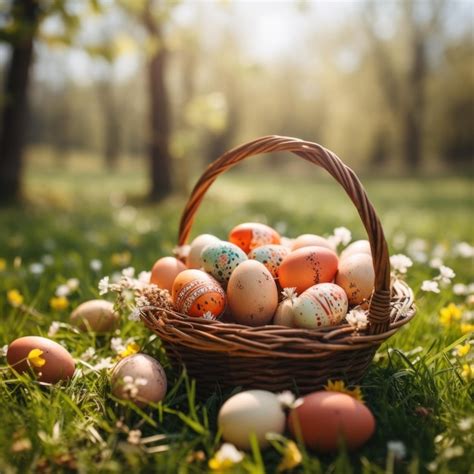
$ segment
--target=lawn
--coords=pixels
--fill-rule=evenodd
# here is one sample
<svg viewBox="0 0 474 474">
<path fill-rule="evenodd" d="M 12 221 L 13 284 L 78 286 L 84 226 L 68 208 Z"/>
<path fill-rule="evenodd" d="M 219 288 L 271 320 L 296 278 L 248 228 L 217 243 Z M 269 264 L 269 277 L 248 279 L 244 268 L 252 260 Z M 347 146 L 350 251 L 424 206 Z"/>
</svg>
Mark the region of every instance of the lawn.
<svg viewBox="0 0 474 474">
<path fill-rule="evenodd" d="M 171 370 L 158 340 L 139 322 L 130 321 L 124 313 L 119 333 L 101 337 L 74 331 L 68 324 L 69 313 L 78 303 L 98 296 L 98 280 L 132 266 L 138 272 L 149 269 L 157 258 L 170 253 L 175 245 L 179 216 L 186 198 L 178 195 L 159 205 L 144 205 L 139 198 L 146 185 L 142 168 L 131 164 L 113 174 L 84 167 L 78 171 L 55 171 L 53 167 L 29 166 L 27 175 L 28 205 L 0 210 L 0 348 L 22 335 L 48 335 L 54 320 L 52 339 L 65 344 L 83 373 L 66 384 L 43 388 L 33 380 L 16 378 L 7 367 L 3 351 L 0 360 L 0 472 L 181 472 L 203 472 L 221 443 L 216 428 L 217 411 L 229 393 L 215 395 L 206 400 L 196 400 L 193 380 Z M 474 290 L 461 287 L 474 281 L 472 253 L 472 237 L 472 181 L 466 178 L 378 180 L 371 178 L 364 182 L 382 221 L 392 253 L 404 253 L 415 261 L 405 278 L 415 292 L 418 311 L 416 318 L 382 346 L 361 386 L 367 404 L 376 416 L 377 428 L 374 437 L 360 451 L 321 457 L 302 448 L 303 460 L 294 472 L 437 472 L 468 473 L 474 464 L 473 439 L 472 383 L 474 374 L 472 339 L 473 299 L 464 293 Z M 344 226 L 352 230 L 354 240 L 365 236 L 354 208 L 335 183 L 309 168 L 305 176 L 268 174 L 258 169 L 224 176 L 211 190 L 196 219 L 193 236 L 206 231 L 224 238 L 230 228 L 241 222 L 254 220 L 266 222 L 290 237 L 307 232 L 329 235 L 335 227 Z M 143 351 L 159 359 L 167 371 L 169 390 L 164 404 L 144 411 L 111 397 L 106 369 L 99 370 L 100 362 L 115 360 L 117 337 L 135 340 Z M 235 472 L 275 472 L 282 455 L 273 447 L 261 452 L 247 453 L 243 462 L 234 467 Z M 421 291 L 422 282 L 438 276 L 440 260 L 457 274 L 439 294 Z M 74 277 L 80 284 L 68 296 L 68 308 L 60 309 L 50 303 L 58 287 Z M 13 308 L 5 295 L 15 288 L 24 298 L 23 305 Z M 129 430 L 141 430 L 142 445 L 128 442 Z M 440 311 L 452 302 L 461 310 L 450 313 L 441 318 Z"/>
</svg>

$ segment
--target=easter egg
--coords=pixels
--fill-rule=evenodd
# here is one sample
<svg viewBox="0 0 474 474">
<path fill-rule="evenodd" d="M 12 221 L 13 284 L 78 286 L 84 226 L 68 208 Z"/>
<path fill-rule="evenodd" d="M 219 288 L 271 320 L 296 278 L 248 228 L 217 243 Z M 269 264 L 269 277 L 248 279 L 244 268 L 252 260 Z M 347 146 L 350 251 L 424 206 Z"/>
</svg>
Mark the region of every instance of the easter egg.
<svg viewBox="0 0 474 474">
<path fill-rule="evenodd" d="M 280 244 L 280 235 L 272 228 L 266 225 L 258 223 L 243 223 L 233 228 L 229 235 L 229 241 L 234 244 L 240 247 L 246 254 L 255 248 L 269 244 Z"/>
<path fill-rule="evenodd" d="M 261 390 L 250 390 L 236 394 L 227 400 L 220 409 L 218 417 L 218 426 L 222 433 L 223 439 L 241 449 L 248 449 L 251 447 L 249 438 L 251 434 L 255 435 L 260 447 L 263 448 L 269 444 L 265 437 L 269 433 L 273 433 L 282 434 L 285 428 L 285 414 L 281 404 L 276 395 L 270 392 Z"/>
<path fill-rule="evenodd" d="M 341 260 L 346 258 L 353 254 L 362 253 L 366 254 L 371 255 L 371 251 L 370 244 L 368 240 L 359 240 L 351 243 L 341 252 L 340 257 Z"/>
<path fill-rule="evenodd" d="M 119 314 L 114 311 L 114 305 L 110 301 L 96 299 L 87 301 L 81 304 L 71 313 L 70 320 L 72 325 L 77 326 L 80 330 L 85 331 L 89 330 L 98 333 L 103 333 L 115 330 L 117 328 L 119 321 Z"/>
<path fill-rule="evenodd" d="M 368 299 L 372 294 L 374 287 L 375 274 L 373 266 L 372 258 L 369 254 L 361 253 L 357 253 L 344 258 L 340 261 L 336 279 L 336 283 L 345 290 L 350 305 L 357 305 Z"/>
<path fill-rule="evenodd" d="M 315 246 L 324 247 L 334 251 L 334 245 L 326 239 L 320 236 L 313 234 L 303 234 L 294 239 L 292 245 L 292 250 L 296 250 L 300 248 L 311 246 Z"/>
<path fill-rule="evenodd" d="M 265 246 L 258 247 L 250 251 L 248 255 L 248 259 L 253 259 L 263 264 L 270 272 L 275 279 L 278 274 L 278 269 L 282 262 L 285 257 L 290 253 L 289 249 L 281 245 L 263 245 Z"/>
<path fill-rule="evenodd" d="M 161 258 L 155 262 L 151 272 L 150 283 L 157 285 L 160 288 L 165 289 L 171 292 L 173 283 L 178 274 L 186 269 L 185 264 L 176 258 L 168 256 Z"/>
<path fill-rule="evenodd" d="M 280 236 L 280 245 L 281 245 L 291 250 L 293 245 L 294 239 L 282 236 L 281 238 Z"/>
<path fill-rule="evenodd" d="M 263 264 L 255 260 L 248 260 L 243 262 L 235 269 L 230 278 L 227 290 L 228 304 L 235 321 L 241 324 L 252 326 L 257 326 L 264 325 L 270 322 L 278 305 L 278 292 L 277 287 L 271 274 Z"/>
<path fill-rule="evenodd" d="M 207 245 L 217 243 L 221 240 L 210 234 L 201 234 L 194 239 L 191 243 L 189 253 L 186 260 L 187 267 L 191 269 L 199 269 L 201 266 L 201 255 L 202 251 Z"/>
<path fill-rule="evenodd" d="M 25 336 L 15 340 L 8 346 L 7 355 L 7 362 L 17 373 L 23 373 L 32 370 L 36 373 L 38 380 L 42 382 L 55 383 L 61 380 L 66 380 L 72 377 L 75 371 L 75 364 L 73 359 L 69 352 L 61 345 L 47 338 L 35 336 Z"/>
<path fill-rule="evenodd" d="M 167 379 L 164 370 L 159 362 L 153 358 L 144 354 L 139 353 L 127 357 L 118 362 L 112 370 L 111 379 L 111 386 L 113 395 L 120 399 L 133 401 L 138 406 L 143 407 L 151 403 L 157 403 L 165 398 L 167 387 Z"/>
<path fill-rule="evenodd" d="M 280 285 L 284 288 L 288 288 L 295 287 L 298 294 L 300 294 L 309 287 L 319 283 L 328 282 L 333 281 L 337 271 L 338 261 L 337 255 L 331 250 L 324 247 L 314 246 L 309 246 L 298 249 L 292 252 L 284 259 L 279 268 L 278 274 Z"/>
<path fill-rule="evenodd" d="M 356 449 L 361 446 L 371 437 L 375 430 L 375 420 L 373 414 L 363 403 L 344 393 L 325 391 L 318 391 L 303 397 L 302 403 L 291 411 L 289 417 L 289 430 L 295 438 L 300 437 L 308 448 L 324 453 L 337 451 L 342 440 L 349 449 Z"/>
<path fill-rule="evenodd" d="M 343 289 L 337 285 L 330 283 L 321 283 L 310 287 L 295 300 L 293 305 L 294 323 L 296 327 L 310 329 L 321 327 L 336 325 L 340 323 L 347 313 L 348 305 L 347 295 Z"/>
<path fill-rule="evenodd" d="M 293 303 L 290 299 L 286 299 L 279 303 L 273 319 L 273 325 L 278 325 L 291 327 L 295 327 L 294 322 L 294 316 Z"/>
<path fill-rule="evenodd" d="M 226 302 L 226 297 L 224 291 L 216 280 L 206 273 L 200 270 L 190 269 L 182 272 L 177 276 L 173 284 L 172 293 L 172 299 L 177 311 L 192 317 L 207 317 L 211 319 L 216 319 L 224 310 Z"/>
<path fill-rule="evenodd" d="M 237 246 L 229 242 L 222 241 L 217 243 L 206 246 L 201 253 L 201 263 L 204 270 L 213 276 L 222 284 L 226 286 L 233 271 L 239 264 L 247 259 L 247 255 Z"/>
</svg>

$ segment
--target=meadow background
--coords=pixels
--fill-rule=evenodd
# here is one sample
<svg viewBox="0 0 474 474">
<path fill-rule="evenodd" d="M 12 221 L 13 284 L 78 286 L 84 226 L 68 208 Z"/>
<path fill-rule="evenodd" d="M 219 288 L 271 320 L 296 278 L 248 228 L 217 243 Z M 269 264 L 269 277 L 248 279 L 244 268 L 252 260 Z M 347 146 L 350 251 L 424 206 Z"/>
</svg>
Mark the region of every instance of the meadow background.
<svg viewBox="0 0 474 474">
<path fill-rule="evenodd" d="M 192 380 L 171 370 L 159 342 L 124 310 L 120 331 L 106 336 L 78 333 L 68 323 L 69 312 L 81 302 L 98 296 L 98 280 L 133 266 L 136 274 L 149 270 L 156 259 L 171 252 L 176 243 L 179 218 L 190 188 L 208 162 L 235 145 L 265 134 L 290 135 L 318 142 L 334 151 L 359 174 L 382 221 L 392 254 L 406 254 L 413 262 L 405 277 L 416 294 L 417 318 L 383 345 L 361 386 L 366 402 L 377 418 L 377 432 L 371 441 L 358 452 L 323 456 L 306 451 L 294 472 L 472 472 L 474 415 L 472 410 L 473 352 L 473 134 L 474 90 L 472 26 L 474 6 L 468 1 L 306 2 L 132 1 L 24 0 L 33 17 L 11 0 L 0 0 L 0 312 L 0 472 L 204 472 L 221 444 L 216 427 L 216 412 L 229 394 L 218 392 L 207 400 L 196 400 Z M 284 153 L 254 159 L 220 178 L 211 189 L 198 214 L 192 235 L 208 232 L 224 238 L 234 225 L 246 221 L 266 222 L 290 238 L 307 232 L 328 235 L 339 225 L 351 229 L 354 240 L 366 237 L 355 210 L 338 185 L 315 167 Z M 164 404 L 142 411 L 111 397 L 107 371 L 130 340 L 164 363 L 170 387 Z M 20 335 L 48 335 L 69 349 L 83 375 L 57 387 L 41 387 L 33 380 L 14 377 L 6 365 L 5 346 Z M 274 472 L 283 458 L 285 440 L 261 453 L 256 449 L 229 470 L 237 472 Z M 436 292 L 422 290 L 423 282 L 437 279 L 442 264 L 456 273 Z M 21 77 L 28 50 L 30 54 L 24 88 L 13 77 Z"/>
</svg>

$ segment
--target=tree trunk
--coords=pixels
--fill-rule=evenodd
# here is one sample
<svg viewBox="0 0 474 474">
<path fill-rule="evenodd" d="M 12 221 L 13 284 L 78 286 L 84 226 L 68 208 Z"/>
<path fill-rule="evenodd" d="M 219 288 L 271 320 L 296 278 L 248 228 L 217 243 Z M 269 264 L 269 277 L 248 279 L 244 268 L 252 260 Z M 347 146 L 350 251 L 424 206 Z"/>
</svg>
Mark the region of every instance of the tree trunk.
<svg viewBox="0 0 474 474">
<path fill-rule="evenodd" d="M 0 135 L 0 205 L 20 198 L 23 155 L 27 117 L 27 95 L 30 67 L 32 62 L 34 37 L 36 32 L 38 19 L 38 2 L 34 0 L 23 0 L 22 4 L 14 6 L 15 23 L 20 24 L 24 30 L 18 33 L 12 42 L 12 48 L 11 59 L 6 73 L 5 90 L 5 103 L 2 116 Z"/>
<path fill-rule="evenodd" d="M 170 126 L 170 119 L 167 88 L 165 82 L 165 74 L 167 62 L 167 52 L 164 42 L 161 25 L 152 17 L 149 4 L 144 16 L 146 27 L 150 36 L 155 39 L 158 46 L 157 51 L 150 57 L 148 66 L 150 103 L 150 118 L 151 122 L 150 133 L 149 157 L 151 181 L 150 199 L 156 201 L 161 200 L 172 192 L 171 166 L 171 156 L 169 150 Z"/>
<path fill-rule="evenodd" d="M 110 171 L 114 171 L 117 169 L 120 153 L 120 117 L 117 110 L 114 94 L 113 85 L 111 82 L 101 81 L 98 85 L 98 93 L 104 120 L 104 155 L 106 168 Z"/>
</svg>

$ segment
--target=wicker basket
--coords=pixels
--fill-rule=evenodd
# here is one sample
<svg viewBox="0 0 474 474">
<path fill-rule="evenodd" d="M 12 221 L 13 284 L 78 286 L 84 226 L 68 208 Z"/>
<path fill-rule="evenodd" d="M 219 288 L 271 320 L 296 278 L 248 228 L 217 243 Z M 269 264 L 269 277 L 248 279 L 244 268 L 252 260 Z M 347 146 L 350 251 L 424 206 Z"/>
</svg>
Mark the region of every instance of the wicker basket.
<svg viewBox="0 0 474 474">
<path fill-rule="evenodd" d="M 219 175 L 250 156 L 271 152 L 290 152 L 327 170 L 345 190 L 357 209 L 369 237 L 375 271 L 375 288 L 367 312 L 369 324 L 367 328 L 357 332 L 348 324 L 311 330 L 297 329 L 273 325 L 254 327 L 190 317 L 172 311 L 160 310 L 143 312 L 142 319 L 146 326 L 160 337 L 173 366 L 177 368 L 185 366 L 190 376 L 196 378 L 197 388 L 204 392 L 211 392 L 218 383 L 221 387 L 238 386 L 278 391 L 289 389 L 303 394 L 320 388 L 329 380 L 343 379 L 350 384 L 357 383 L 365 373 L 378 347 L 414 316 L 415 310 L 412 291 L 403 281 L 391 280 L 388 250 L 381 224 L 358 178 L 335 154 L 317 144 L 289 137 L 267 136 L 242 145 L 226 153 L 210 165 L 199 180 L 193 190 L 182 215 L 179 233 L 179 246 L 187 242 L 195 214 L 206 192 Z"/>
</svg>

